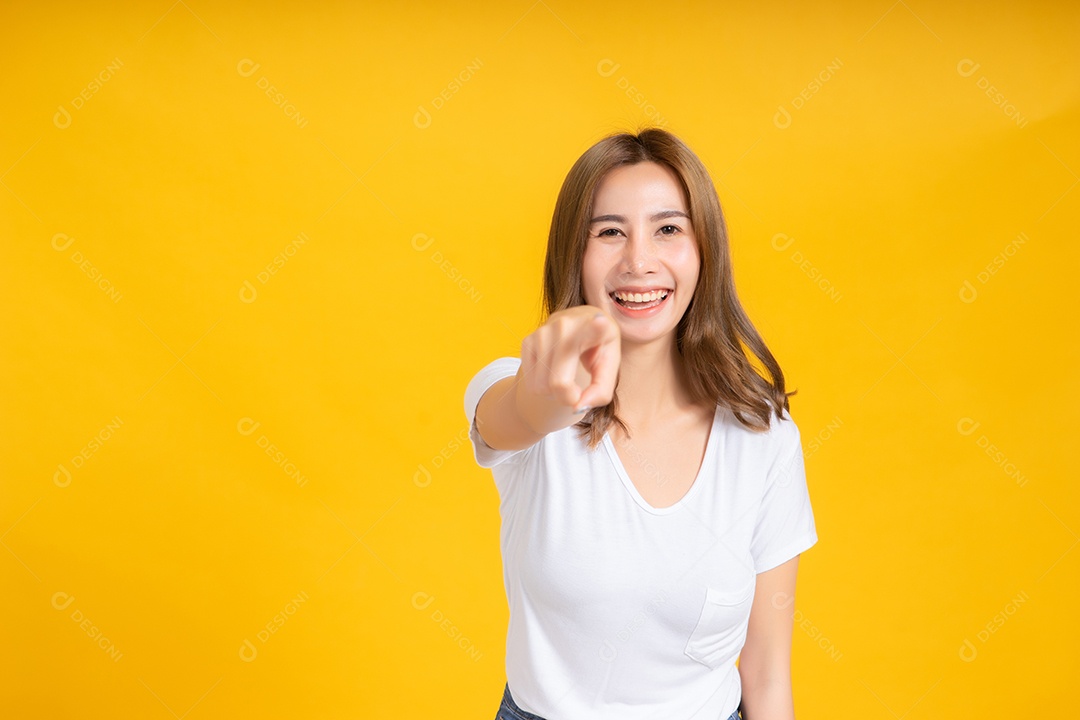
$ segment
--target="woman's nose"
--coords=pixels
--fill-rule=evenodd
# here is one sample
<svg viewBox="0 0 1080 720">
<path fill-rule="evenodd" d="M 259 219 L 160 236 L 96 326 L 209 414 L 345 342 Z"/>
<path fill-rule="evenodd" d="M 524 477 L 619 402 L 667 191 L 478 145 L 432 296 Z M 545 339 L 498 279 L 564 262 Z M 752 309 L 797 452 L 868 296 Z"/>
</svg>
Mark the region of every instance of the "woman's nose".
<svg viewBox="0 0 1080 720">
<path fill-rule="evenodd" d="M 655 249 L 652 241 L 641 233 L 633 233 L 624 246 L 624 260 L 629 267 L 636 269 L 644 268 L 650 265 L 655 258 Z"/>
</svg>

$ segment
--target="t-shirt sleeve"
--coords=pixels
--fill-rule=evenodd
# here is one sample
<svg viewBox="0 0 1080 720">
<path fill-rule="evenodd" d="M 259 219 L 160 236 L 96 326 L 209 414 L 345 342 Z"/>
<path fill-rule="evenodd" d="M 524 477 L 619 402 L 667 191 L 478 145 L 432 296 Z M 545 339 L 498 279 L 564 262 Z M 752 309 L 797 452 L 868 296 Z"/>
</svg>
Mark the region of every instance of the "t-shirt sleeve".
<svg viewBox="0 0 1080 720">
<path fill-rule="evenodd" d="M 785 423 L 790 423 L 788 430 L 790 437 L 783 445 L 782 454 L 770 470 L 751 543 L 751 552 L 757 573 L 764 572 L 781 564 L 813 546 L 818 538 L 806 480 L 804 458 L 798 429 L 785 413 Z"/>
<path fill-rule="evenodd" d="M 468 384 L 464 397 L 465 412 L 470 428 L 469 436 L 474 449 L 474 457 L 479 467 L 490 468 L 507 461 L 516 462 L 521 460 L 528 448 L 517 450 L 499 450 L 491 448 L 483 439 L 478 430 L 476 419 L 476 410 L 481 397 L 494 383 L 503 378 L 516 375 L 521 363 L 520 358 L 504 357 L 495 360 L 479 371 Z"/>
</svg>

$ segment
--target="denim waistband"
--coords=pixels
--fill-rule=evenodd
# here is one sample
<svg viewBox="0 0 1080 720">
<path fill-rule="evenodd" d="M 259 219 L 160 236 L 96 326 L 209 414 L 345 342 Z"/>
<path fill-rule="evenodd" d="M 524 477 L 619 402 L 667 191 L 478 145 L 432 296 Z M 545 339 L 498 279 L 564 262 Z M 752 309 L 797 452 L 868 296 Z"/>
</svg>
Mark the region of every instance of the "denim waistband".
<svg viewBox="0 0 1080 720">
<path fill-rule="evenodd" d="M 546 720 L 540 716 L 523 710 L 514 702 L 508 683 L 505 686 L 501 705 L 495 720 Z M 741 720 L 740 712 L 741 708 L 741 702 L 740 707 L 727 718 L 727 720 Z"/>
<path fill-rule="evenodd" d="M 508 683 L 505 686 L 502 702 L 496 720 L 546 720 L 540 716 L 527 712 L 518 707 L 514 701 Z"/>
</svg>

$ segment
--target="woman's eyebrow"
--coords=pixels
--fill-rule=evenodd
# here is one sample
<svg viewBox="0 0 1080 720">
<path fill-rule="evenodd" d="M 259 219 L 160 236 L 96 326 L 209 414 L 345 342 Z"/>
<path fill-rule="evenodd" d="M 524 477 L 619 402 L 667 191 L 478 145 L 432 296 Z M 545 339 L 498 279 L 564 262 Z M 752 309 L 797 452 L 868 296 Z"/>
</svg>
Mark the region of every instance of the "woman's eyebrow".
<svg viewBox="0 0 1080 720">
<path fill-rule="evenodd" d="M 674 217 L 679 217 L 690 218 L 687 214 L 678 210 L 665 210 L 652 215 L 650 220 L 654 222 L 663 219 Z M 608 214 L 595 217 L 590 222 L 591 225 L 599 222 L 616 222 L 627 223 L 626 217 L 615 214 Z"/>
</svg>

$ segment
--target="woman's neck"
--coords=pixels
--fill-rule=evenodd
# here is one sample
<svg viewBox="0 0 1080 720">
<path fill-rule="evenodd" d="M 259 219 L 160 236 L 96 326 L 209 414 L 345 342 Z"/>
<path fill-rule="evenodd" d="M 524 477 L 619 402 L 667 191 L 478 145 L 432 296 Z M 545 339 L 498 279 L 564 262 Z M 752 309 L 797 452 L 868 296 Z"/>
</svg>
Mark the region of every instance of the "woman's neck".
<svg viewBox="0 0 1080 720">
<path fill-rule="evenodd" d="M 685 362 L 674 343 L 664 345 L 657 343 L 642 345 L 623 345 L 621 352 L 618 389 L 619 415 L 639 426 L 647 426 L 670 419 L 690 406 L 695 405 L 690 393 L 686 373 Z"/>
</svg>

